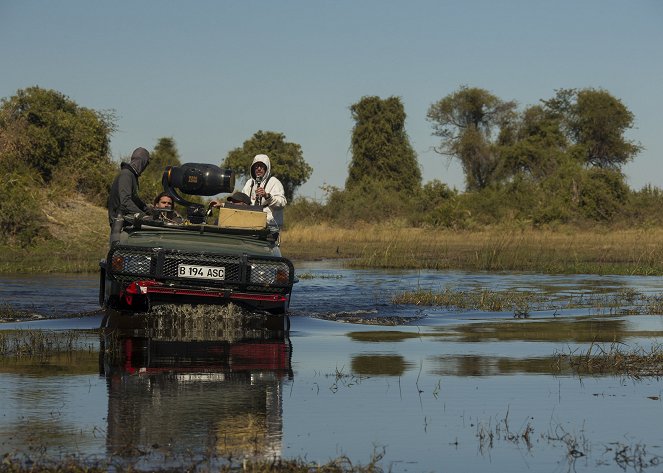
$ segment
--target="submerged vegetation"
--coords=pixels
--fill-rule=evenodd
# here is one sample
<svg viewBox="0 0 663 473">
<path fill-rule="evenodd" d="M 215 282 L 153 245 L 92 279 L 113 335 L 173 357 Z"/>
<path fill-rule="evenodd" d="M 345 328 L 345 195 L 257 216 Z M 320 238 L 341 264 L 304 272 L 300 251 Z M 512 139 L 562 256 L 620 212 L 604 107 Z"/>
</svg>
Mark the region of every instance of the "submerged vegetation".
<svg viewBox="0 0 663 473">
<path fill-rule="evenodd" d="M 192 466 L 183 465 L 178 468 L 163 468 L 155 467 L 147 469 L 143 466 L 139 466 L 130 464 L 124 465 L 121 460 L 116 461 L 112 459 L 102 462 L 83 462 L 79 457 L 64 458 L 58 461 L 37 461 L 6 454 L 0 464 L 0 473 L 30 473 L 34 472 L 53 473 L 104 473 L 108 471 L 113 471 L 117 473 L 132 473 L 138 471 L 144 472 L 167 473 L 178 471 L 212 471 L 220 473 L 246 472 L 251 473 L 266 473 L 270 472 L 285 473 L 380 473 L 386 470 L 379 466 L 384 454 L 376 453 L 367 465 L 355 464 L 347 457 L 343 456 L 323 464 L 316 463 L 300 459 L 291 460 L 281 459 L 276 459 L 269 461 L 235 461 L 230 464 L 219 464 L 214 467 L 201 465 L 201 460 L 192 461 Z M 208 460 L 211 464 L 213 459 Z"/>
<path fill-rule="evenodd" d="M 608 346 L 597 343 L 593 343 L 585 350 L 576 349 L 566 353 L 557 354 L 557 365 L 561 371 L 566 365 L 579 375 L 615 375 L 638 379 L 644 377 L 653 377 L 660 378 L 663 374 L 663 348 L 660 344 L 646 348 L 638 347 L 630 349 L 618 343 L 613 343 Z M 655 400 L 659 400 L 658 395 Z"/>
<path fill-rule="evenodd" d="M 76 351 L 89 351 L 93 349 L 84 336 L 84 332 L 77 330 L 56 331 L 40 330 L 12 330 L 10 331 L 0 331 L 0 356 L 17 358 L 28 357 L 46 357 L 63 353 L 72 353 Z"/>
<path fill-rule="evenodd" d="M 515 317 L 527 317 L 534 311 L 552 311 L 556 313 L 565 310 L 586 309 L 593 314 L 628 314 L 663 315 L 663 297 L 656 295 L 648 295 L 629 289 L 616 294 L 605 295 L 597 294 L 578 294 L 547 296 L 541 293 L 511 290 L 505 291 L 495 291 L 486 289 L 476 290 L 455 290 L 448 288 L 438 291 L 420 288 L 412 291 L 407 291 L 396 294 L 392 297 L 392 304 L 411 304 L 421 306 L 436 306 L 459 310 L 468 309 L 482 311 L 513 312 Z"/>
</svg>

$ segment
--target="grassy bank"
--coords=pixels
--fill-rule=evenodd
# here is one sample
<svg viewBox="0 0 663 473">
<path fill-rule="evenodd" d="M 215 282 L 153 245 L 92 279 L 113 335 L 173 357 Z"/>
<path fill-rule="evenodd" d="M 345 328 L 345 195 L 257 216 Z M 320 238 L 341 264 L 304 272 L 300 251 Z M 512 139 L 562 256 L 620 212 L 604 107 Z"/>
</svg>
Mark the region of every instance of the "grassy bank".
<svg viewBox="0 0 663 473">
<path fill-rule="evenodd" d="M 33 247 L 25 248 L 8 245 L 0 246 L 0 273 L 18 272 L 23 273 L 82 272 L 97 272 L 99 260 L 107 253 L 109 233 L 106 209 L 93 205 L 81 198 L 72 198 L 64 205 L 49 205 L 40 210 L 48 222 L 46 228 L 52 239 L 38 241 Z"/>
<path fill-rule="evenodd" d="M 298 225 L 285 229 L 281 234 L 283 254 L 296 261 L 341 257 L 350 267 L 446 269 L 501 271 L 533 271 L 547 273 L 573 273 L 647 275 L 663 275 L 663 228 L 608 229 L 604 228 L 582 229 L 570 227 L 553 230 L 490 228 L 477 231 L 460 231 L 403 227 L 395 225 L 354 225 L 346 229 L 321 224 L 306 226 Z M 99 260 L 104 257 L 108 246 L 108 227 L 105 209 L 92 205 L 81 199 L 73 199 L 65 206 L 52 206 L 42 210 L 49 222 L 48 230 L 52 237 L 30 248 L 0 246 L 0 273 L 19 272 L 97 272 Z"/>
</svg>

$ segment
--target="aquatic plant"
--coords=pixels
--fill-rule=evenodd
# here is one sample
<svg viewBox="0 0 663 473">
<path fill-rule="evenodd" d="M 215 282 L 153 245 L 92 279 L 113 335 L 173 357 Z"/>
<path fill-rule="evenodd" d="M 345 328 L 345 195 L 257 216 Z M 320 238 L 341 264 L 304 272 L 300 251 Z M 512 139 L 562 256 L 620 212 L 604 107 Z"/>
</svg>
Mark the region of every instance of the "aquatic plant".
<svg viewBox="0 0 663 473">
<path fill-rule="evenodd" d="M 79 350 L 84 350 L 88 351 L 92 348 L 84 342 L 81 331 L 72 330 L 60 331 L 36 330 L 13 330 L 9 331 L 0 331 L 0 356 L 8 357 L 9 356 L 18 358 L 23 357 L 28 357 L 49 356 L 60 353 L 69 353 Z"/>
<path fill-rule="evenodd" d="M 614 294 L 587 293 L 563 295 L 547 295 L 530 291 L 517 291 L 513 290 L 497 291 L 484 289 L 470 290 L 456 290 L 448 287 L 438 291 L 431 289 L 418 288 L 413 290 L 396 293 L 391 298 L 392 304 L 410 304 L 420 306 L 436 306 L 459 310 L 464 309 L 498 312 L 513 312 L 515 318 L 526 318 L 536 311 L 553 310 L 559 313 L 564 310 L 587 309 L 588 315 L 642 314 L 663 315 L 663 297 L 656 295 L 647 295 L 628 288 Z"/>
<path fill-rule="evenodd" d="M 617 375 L 637 379 L 644 377 L 663 377 L 663 345 L 654 345 L 648 348 L 642 347 L 629 348 L 620 343 L 612 343 L 608 345 L 592 342 L 586 350 L 582 351 L 578 348 L 565 353 L 557 353 L 557 366 L 562 370 L 564 366 L 568 366 L 579 375 L 593 375 L 602 374 Z"/>
<path fill-rule="evenodd" d="M 306 273 L 297 274 L 297 277 L 300 279 L 342 279 L 344 275 L 334 274 L 326 274 L 306 272 Z"/>
<path fill-rule="evenodd" d="M 507 291 L 501 292 L 484 289 L 479 291 L 458 291 L 447 288 L 437 293 L 431 289 L 419 289 L 399 293 L 392 297 L 392 304 L 410 304 L 428 306 L 434 306 L 453 307 L 461 309 L 471 309 L 489 311 L 517 311 L 521 313 L 528 313 L 532 304 L 542 308 L 545 300 L 542 296 L 532 292 L 520 291 Z"/>
<path fill-rule="evenodd" d="M 376 448 L 371 455 L 370 460 L 366 465 L 355 464 L 346 456 L 341 456 L 324 464 L 313 462 L 303 459 L 278 459 L 256 461 L 246 460 L 242 461 L 213 458 L 202 460 L 198 458 L 192 460 L 190 465 L 183 465 L 179 468 L 167 467 L 160 468 L 156 466 L 146 469 L 144 465 L 128 464 L 120 459 L 90 460 L 86 461 L 77 456 L 65 457 L 58 459 L 35 459 L 22 455 L 5 453 L 0 464 L 0 473 L 30 473 L 34 472 L 51 473 L 105 473 L 110 470 L 119 473 L 132 473 L 137 471 L 159 473 L 170 473 L 176 471 L 214 471 L 220 473 L 249 472 L 256 473 L 379 473 L 385 471 L 380 464 L 385 455 L 385 450 Z M 205 468 L 205 463 L 226 462 L 215 466 L 213 469 Z"/>
<path fill-rule="evenodd" d="M 3 303 L 0 306 L 0 322 L 9 322 L 30 319 L 39 318 L 38 315 L 31 311 L 21 309 L 17 309 L 9 304 Z"/>
</svg>

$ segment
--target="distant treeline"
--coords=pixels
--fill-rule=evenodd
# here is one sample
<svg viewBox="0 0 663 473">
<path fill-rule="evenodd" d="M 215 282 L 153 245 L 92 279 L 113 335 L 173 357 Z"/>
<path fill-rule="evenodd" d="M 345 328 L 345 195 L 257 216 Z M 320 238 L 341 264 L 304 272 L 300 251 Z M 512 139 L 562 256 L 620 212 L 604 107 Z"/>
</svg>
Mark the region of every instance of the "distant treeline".
<svg viewBox="0 0 663 473">
<path fill-rule="evenodd" d="M 313 170 L 305 161 L 301 146 L 287 141 L 282 133 L 259 130 L 217 164 L 234 169 L 241 180 L 247 176 L 253 155 L 264 152 L 272 158 L 273 172 L 284 184 L 290 203 L 286 209 L 286 225 L 327 222 L 342 226 L 368 222 L 467 229 L 514 222 L 527 226 L 553 226 L 559 224 L 659 225 L 663 221 L 661 189 L 652 186 L 635 191 L 627 186 L 621 167 L 636 157 L 642 145 L 625 140 L 625 132 L 633 126 L 634 117 L 621 101 L 602 89 L 559 89 L 553 98 L 519 111 L 515 102 L 501 100 L 484 89 L 463 87 L 430 106 L 427 117 L 440 141 L 436 151 L 461 163 L 465 176 L 465 190 L 450 189 L 441 177 L 424 183 L 417 158 L 405 129 L 406 115 L 400 98 L 363 97 L 349 108 L 355 123 L 350 139 L 352 156 L 344 189 L 325 186 L 326 199 L 322 202 L 295 197 L 297 188 L 307 181 Z M 0 111 L 0 244 L 27 246 L 52 238 L 47 229 L 44 205 L 64 206 L 74 193 L 97 205 L 105 207 L 110 185 L 119 167 L 110 155 L 110 139 L 117 126 L 114 111 L 99 111 L 82 107 L 60 92 L 30 86 L 1 101 Z M 152 148 L 152 161 L 140 181 L 142 197 L 149 202 L 161 190 L 160 181 L 164 166 L 181 164 L 174 137 L 163 137 Z"/>
</svg>

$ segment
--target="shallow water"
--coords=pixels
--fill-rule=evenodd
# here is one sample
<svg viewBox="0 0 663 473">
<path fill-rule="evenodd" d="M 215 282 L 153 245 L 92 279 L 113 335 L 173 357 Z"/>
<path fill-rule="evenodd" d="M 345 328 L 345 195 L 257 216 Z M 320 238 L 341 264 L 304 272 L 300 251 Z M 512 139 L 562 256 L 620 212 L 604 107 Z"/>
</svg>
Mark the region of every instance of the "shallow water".
<svg viewBox="0 0 663 473">
<path fill-rule="evenodd" d="M 382 455 L 378 465 L 393 471 L 625 471 L 658 465 L 663 457 L 663 381 L 653 378 L 635 379 L 623 376 L 580 376 L 556 369 L 556 354 L 618 344 L 624 349 L 653 346 L 661 343 L 663 317 L 615 315 L 588 309 L 560 309 L 529 313 L 528 319 L 515 319 L 513 312 L 460 311 L 391 304 L 391 297 L 398 292 L 420 288 L 436 290 L 527 290 L 555 297 L 584 294 L 617 294 L 629 289 L 653 296 L 663 291 L 663 278 L 410 271 L 346 270 L 326 261 L 296 265 L 300 280 L 293 292 L 289 332 L 258 317 L 229 318 L 218 311 L 167 316 L 140 321 L 111 317 L 113 328 L 105 335 L 85 334 L 74 354 L 36 361 L 11 359 L 0 361 L 0 451 L 52 457 L 77 453 L 87 460 L 109 458 L 147 468 L 157 465 L 182 466 L 194 463 L 211 465 L 246 458 L 301 458 L 320 463 L 345 455 L 355 464 L 367 464 L 374 455 Z M 0 276 L 0 303 L 31 309 L 49 319 L 1 325 L 0 330 L 19 327 L 45 330 L 99 328 L 103 314 L 61 318 L 97 309 L 96 276 L 18 277 Z M 359 320 L 400 322 L 387 326 L 341 322 Z"/>
</svg>

